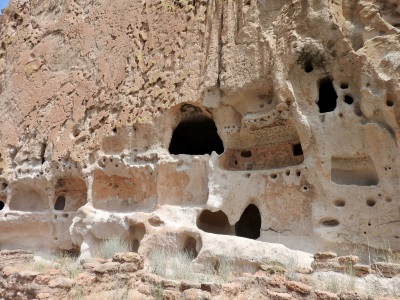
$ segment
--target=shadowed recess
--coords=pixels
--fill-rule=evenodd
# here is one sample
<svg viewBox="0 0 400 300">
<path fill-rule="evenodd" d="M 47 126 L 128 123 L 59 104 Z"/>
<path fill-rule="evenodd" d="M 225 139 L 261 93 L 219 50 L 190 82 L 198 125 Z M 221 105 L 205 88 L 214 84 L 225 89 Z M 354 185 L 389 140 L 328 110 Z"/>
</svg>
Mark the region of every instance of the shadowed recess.
<svg viewBox="0 0 400 300">
<path fill-rule="evenodd" d="M 180 154 L 197 155 L 211 154 L 214 150 L 218 154 L 222 154 L 224 150 L 222 141 L 217 132 L 216 126 L 213 120 L 205 116 L 196 116 L 181 122 L 174 131 L 169 148 L 169 152 L 176 155 Z"/>
<path fill-rule="evenodd" d="M 261 221 L 261 216 L 258 208 L 254 204 L 250 204 L 244 211 L 241 217 L 235 226 L 236 235 L 242 237 L 253 239 L 257 239 L 260 237 Z"/>
<path fill-rule="evenodd" d="M 229 223 L 227 215 L 222 211 L 212 212 L 208 210 L 204 210 L 200 215 L 197 221 L 197 227 L 202 230 L 206 232 L 217 234 L 224 234 L 228 235 L 231 234 L 231 226 Z"/>
<path fill-rule="evenodd" d="M 331 78 L 328 77 L 321 80 L 320 79 L 319 86 L 319 98 L 317 104 L 318 104 L 320 113 L 324 113 L 334 111 L 336 107 L 337 103 L 337 99 L 338 97 L 334 88 L 333 83 Z"/>
<path fill-rule="evenodd" d="M 61 196 L 57 197 L 54 207 L 55 210 L 60 211 L 64 210 L 66 201 L 65 196 Z"/>
</svg>

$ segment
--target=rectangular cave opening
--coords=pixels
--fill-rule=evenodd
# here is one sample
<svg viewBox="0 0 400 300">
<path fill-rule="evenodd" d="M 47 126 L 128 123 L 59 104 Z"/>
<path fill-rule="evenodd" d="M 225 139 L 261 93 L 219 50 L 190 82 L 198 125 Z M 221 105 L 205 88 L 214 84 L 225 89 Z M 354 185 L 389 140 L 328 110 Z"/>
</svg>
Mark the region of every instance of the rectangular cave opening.
<svg viewBox="0 0 400 300">
<path fill-rule="evenodd" d="M 366 156 L 361 157 L 332 157 L 331 174 L 331 178 L 332 182 L 342 185 L 372 186 L 377 185 L 379 181 L 378 175 L 370 157 Z"/>
</svg>

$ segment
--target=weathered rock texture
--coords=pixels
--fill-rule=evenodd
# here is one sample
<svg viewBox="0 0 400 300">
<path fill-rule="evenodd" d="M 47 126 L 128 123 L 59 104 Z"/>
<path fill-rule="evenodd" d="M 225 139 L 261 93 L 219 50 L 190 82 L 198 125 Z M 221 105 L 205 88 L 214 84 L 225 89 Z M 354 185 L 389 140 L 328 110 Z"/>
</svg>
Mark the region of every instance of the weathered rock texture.
<svg viewBox="0 0 400 300">
<path fill-rule="evenodd" d="M 0 248 L 27 247 L 49 250 L 81 250 L 82 255 L 92 253 L 103 239 L 119 235 L 133 242 L 134 249 L 144 254 L 156 244 L 198 252 L 199 260 L 220 255 L 229 255 L 239 261 L 262 262 L 264 255 L 275 256 L 282 249 L 226 235 L 234 235 L 283 244 L 300 250 L 333 249 L 362 243 L 378 248 L 388 244 L 393 250 L 400 249 L 399 142 L 400 100 L 400 6 L 396 0 L 339 0 L 335 1 L 229 0 L 200 1 L 188 0 L 109 1 L 101 0 L 20 0 L 12 1 L 0 19 L 0 111 L 2 118 L 0 133 L 1 177 Z"/>
</svg>

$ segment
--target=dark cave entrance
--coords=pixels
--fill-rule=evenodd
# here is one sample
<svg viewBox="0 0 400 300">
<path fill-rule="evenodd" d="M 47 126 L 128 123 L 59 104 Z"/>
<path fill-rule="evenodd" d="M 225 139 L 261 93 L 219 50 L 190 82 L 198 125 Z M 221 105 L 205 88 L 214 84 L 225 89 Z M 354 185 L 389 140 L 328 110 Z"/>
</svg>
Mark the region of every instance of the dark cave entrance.
<svg viewBox="0 0 400 300">
<path fill-rule="evenodd" d="M 338 97 L 336 92 L 334 88 L 332 79 L 328 77 L 327 77 L 319 81 L 319 99 L 317 103 L 318 104 L 320 113 L 324 113 L 334 111 L 337 105 L 337 99 Z"/>
<path fill-rule="evenodd" d="M 59 196 L 56 200 L 54 207 L 55 210 L 59 211 L 63 211 L 65 209 L 65 205 L 66 201 L 65 196 Z"/>
<path fill-rule="evenodd" d="M 242 237 L 253 239 L 257 239 L 260 237 L 261 223 L 261 215 L 259 209 L 254 204 L 250 204 L 244 211 L 238 222 L 235 225 L 236 235 Z"/>
<path fill-rule="evenodd" d="M 222 211 L 212 212 L 209 210 L 204 210 L 200 215 L 197 221 L 197 227 L 202 230 L 206 232 L 217 234 L 221 234 L 230 235 L 232 231 L 229 222 L 227 215 Z"/>
<path fill-rule="evenodd" d="M 224 152 L 224 147 L 221 139 L 218 134 L 216 125 L 212 119 L 205 116 L 199 115 L 182 121 L 176 128 L 173 133 L 169 149 L 169 153 L 176 155 L 180 154 L 197 155 L 211 154 L 214 150 L 219 155 Z"/>
<path fill-rule="evenodd" d="M 0 211 L 3 210 L 3 209 L 5 205 L 6 204 L 2 201 L 0 201 Z"/>
</svg>

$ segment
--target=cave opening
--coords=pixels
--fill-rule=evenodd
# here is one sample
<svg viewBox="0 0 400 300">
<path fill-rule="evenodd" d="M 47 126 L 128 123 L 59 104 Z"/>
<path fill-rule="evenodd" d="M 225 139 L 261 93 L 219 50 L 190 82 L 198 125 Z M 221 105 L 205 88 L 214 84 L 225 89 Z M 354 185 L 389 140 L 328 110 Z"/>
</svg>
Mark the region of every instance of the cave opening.
<svg viewBox="0 0 400 300">
<path fill-rule="evenodd" d="M 199 115 L 182 121 L 176 128 L 173 133 L 169 149 L 169 153 L 176 155 L 180 154 L 197 155 L 211 154 L 214 150 L 219 155 L 224 152 L 224 147 L 221 139 L 217 132 L 217 128 L 213 120 L 205 116 Z"/>
<path fill-rule="evenodd" d="M 292 146 L 292 152 L 294 156 L 299 156 L 303 155 L 303 150 L 301 144 L 302 143 L 298 143 L 293 145 Z"/>
<path fill-rule="evenodd" d="M 259 210 L 256 205 L 250 204 L 244 211 L 238 222 L 235 225 L 235 231 L 237 236 L 243 237 L 251 239 L 257 239 L 260 237 L 261 223 L 261 215 Z"/>
<path fill-rule="evenodd" d="M 319 108 L 320 113 L 324 113 L 334 111 L 337 105 L 337 99 L 338 97 L 336 92 L 334 88 L 332 79 L 328 77 L 325 78 L 319 81 L 319 98 L 317 103 Z"/>
<path fill-rule="evenodd" d="M 217 234 L 221 234 L 230 235 L 231 233 L 231 226 L 228 219 L 227 215 L 222 211 L 212 212 L 209 210 L 204 210 L 200 215 L 197 221 L 197 227 L 202 230 L 206 232 Z"/>
<path fill-rule="evenodd" d="M 3 209 L 5 205 L 6 204 L 2 201 L 0 201 L 0 211 L 3 210 Z"/>
<path fill-rule="evenodd" d="M 195 238 L 191 237 L 187 237 L 186 241 L 185 242 L 183 251 L 187 254 L 188 254 L 191 259 L 195 259 L 198 255 L 198 253 L 196 249 L 197 242 L 196 242 Z"/>
<path fill-rule="evenodd" d="M 58 197 L 57 197 L 54 207 L 55 210 L 60 211 L 64 210 L 65 208 L 66 199 L 65 196 L 60 196 Z"/>
</svg>

